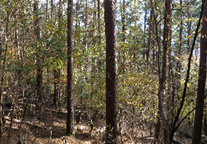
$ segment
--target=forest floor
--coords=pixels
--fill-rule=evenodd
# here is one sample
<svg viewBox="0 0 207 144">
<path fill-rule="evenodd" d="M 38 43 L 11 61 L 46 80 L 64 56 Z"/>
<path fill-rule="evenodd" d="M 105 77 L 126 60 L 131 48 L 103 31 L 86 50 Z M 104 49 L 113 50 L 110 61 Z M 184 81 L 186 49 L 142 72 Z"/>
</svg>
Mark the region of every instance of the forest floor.
<svg viewBox="0 0 207 144">
<path fill-rule="evenodd" d="M 34 113 L 30 113 L 27 115 L 25 115 L 23 120 L 21 119 L 13 118 L 11 125 L 10 121 L 11 121 L 10 117 L 4 117 L 7 119 L 4 127 L 5 131 L 3 134 L 3 144 L 101 144 L 103 139 L 105 130 L 104 126 L 94 126 L 92 132 L 91 131 L 90 121 L 81 121 L 79 124 L 75 123 L 75 136 L 65 136 L 66 128 L 66 110 L 61 110 L 61 114 L 57 114 L 57 110 L 53 108 L 47 108 L 41 114 Z M 151 136 L 149 130 L 145 129 L 146 130 L 139 130 L 140 135 L 139 135 L 135 142 L 130 137 L 124 136 L 118 136 L 119 142 L 117 143 L 132 144 L 147 144 L 154 143 L 153 136 Z M 183 141 L 187 144 L 190 143 L 190 139 L 186 138 L 182 139 L 179 135 L 175 137 L 179 141 Z"/>
</svg>

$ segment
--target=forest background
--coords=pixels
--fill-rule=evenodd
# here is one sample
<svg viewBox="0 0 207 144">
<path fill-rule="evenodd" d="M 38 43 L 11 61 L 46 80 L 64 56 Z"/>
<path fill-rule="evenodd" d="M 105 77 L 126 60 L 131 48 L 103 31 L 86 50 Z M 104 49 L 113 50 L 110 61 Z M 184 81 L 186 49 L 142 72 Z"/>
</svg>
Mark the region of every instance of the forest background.
<svg viewBox="0 0 207 144">
<path fill-rule="evenodd" d="M 73 1 L 57 0 L 34 1 L 24 0 L 0 0 L 0 71 L 0 87 L 1 105 L 3 109 L 1 117 L 3 121 L 1 129 L 5 142 L 9 143 L 10 136 L 16 137 L 19 142 L 31 140 L 30 135 L 34 135 L 35 139 L 41 136 L 40 132 L 23 132 L 29 121 L 34 122 L 29 125 L 34 125 L 43 133 L 52 138 L 55 134 L 54 122 L 65 123 L 64 120 L 69 119 L 66 115 L 68 98 L 68 61 L 73 56 L 73 88 L 73 96 L 71 100 L 74 110 L 75 124 L 81 123 L 90 125 L 89 133 L 93 135 L 94 127 L 101 128 L 105 127 L 106 101 L 106 43 L 104 12 L 104 2 L 100 0 L 77 0 Z M 116 0 L 116 32 L 117 76 L 117 107 L 116 111 L 118 142 L 140 142 L 153 143 L 188 142 L 194 139 L 194 144 L 200 141 L 205 144 L 207 132 L 207 115 L 205 101 L 205 84 L 206 60 L 199 60 L 205 57 L 205 47 L 202 51 L 201 37 L 206 37 L 205 27 L 206 21 L 206 2 L 195 0 L 124 0 Z M 72 34 L 73 55 L 68 52 L 68 2 L 73 2 L 73 18 L 71 30 Z M 92 139 L 97 143 L 102 141 L 103 135 L 100 131 Z M 15 125 L 18 127 L 18 134 L 11 135 Z M 201 120 L 195 119 L 197 110 Z M 42 127 L 51 128 L 44 131 Z M 198 132 L 194 127 L 199 127 Z M 64 125 L 62 130 L 67 129 Z"/>
</svg>

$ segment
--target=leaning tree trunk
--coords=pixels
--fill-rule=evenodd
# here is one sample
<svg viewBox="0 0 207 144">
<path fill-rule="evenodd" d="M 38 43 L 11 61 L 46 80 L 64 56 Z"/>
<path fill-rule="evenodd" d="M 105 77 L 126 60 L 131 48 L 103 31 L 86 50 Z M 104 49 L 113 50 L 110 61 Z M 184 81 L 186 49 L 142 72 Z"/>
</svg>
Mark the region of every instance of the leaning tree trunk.
<svg viewBox="0 0 207 144">
<path fill-rule="evenodd" d="M 116 4 L 115 0 L 104 0 L 104 13 L 105 25 L 106 45 L 106 124 L 107 128 L 106 129 L 107 131 L 106 144 L 116 144 L 117 142 L 117 118 L 116 120 L 117 112 L 116 113 L 117 105 L 117 62 L 116 35 Z"/>
<path fill-rule="evenodd" d="M 197 108 L 195 114 L 195 119 L 194 124 L 193 135 L 192 144 L 196 144 L 200 143 L 201 139 L 202 129 L 202 121 L 203 117 L 204 99 L 205 92 L 206 74 L 206 59 L 207 53 L 206 55 L 207 47 L 207 36 L 206 38 L 207 32 L 207 23 L 206 19 L 207 15 L 207 1 L 204 1 L 204 10 L 203 14 L 201 35 L 201 39 L 200 44 L 201 42 L 200 53 L 200 58 L 199 75 L 198 86 L 197 93 L 197 97 L 196 104 Z"/>
</svg>

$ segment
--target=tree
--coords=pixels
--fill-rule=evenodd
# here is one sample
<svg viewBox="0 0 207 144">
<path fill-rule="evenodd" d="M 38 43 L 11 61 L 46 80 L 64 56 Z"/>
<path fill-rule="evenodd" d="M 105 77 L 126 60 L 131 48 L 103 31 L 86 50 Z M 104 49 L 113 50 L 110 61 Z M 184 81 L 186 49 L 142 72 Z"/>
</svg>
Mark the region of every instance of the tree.
<svg viewBox="0 0 207 144">
<path fill-rule="evenodd" d="M 115 0 L 104 0 L 104 15 L 105 25 L 106 45 L 106 123 L 107 129 L 106 127 L 107 132 L 107 136 L 106 141 L 107 144 L 117 143 L 117 121 L 116 116 L 117 116 L 116 112 L 117 106 L 117 63 L 116 36 L 116 4 Z"/>
<path fill-rule="evenodd" d="M 149 28 L 149 32 L 148 45 L 146 56 L 147 63 L 149 60 L 150 51 L 152 44 L 152 38 L 151 37 L 153 33 L 153 12 L 154 11 L 150 10 L 150 22 L 149 20 L 150 23 Z M 154 52 L 153 53 L 154 55 Z M 154 62 L 154 59 L 153 60 Z"/>
<path fill-rule="evenodd" d="M 3 131 L 3 119 L 4 121 L 3 112 L 3 92 L 4 78 L 4 74 L 5 76 L 4 72 L 6 63 L 6 54 L 8 50 L 8 44 L 6 41 L 4 53 L 4 57 L 2 56 L 3 48 L 3 36 L 4 32 L 2 27 L 0 27 L 0 60 L 1 64 L 0 65 L 1 70 L 0 89 L 0 144 L 2 144 L 2 139 L 3 141 L 2 137 Z M 9 11 L 7 11 L 6 20 L 6 26 L 5 37 L 8 38 L 9 24 L 9 13 L 10 15 Z M 9 0 L 7 0 L 6 4 L 7 6 L 8 8 L 9 6 Z M 0 24 L 2 23 L 2 20 L 0 20 L 1 23 Z M 3 58 L 3 63 L 1 62 L 2 60 Z"/>
<path fill-rule="evenodd" d="M 158 105 L 159 110 L 158 114 L 160 114 L 160 118 L 161 116 L 164 132 L 164 142 L 165 144 L 169 144 L 170 142 L 170 132 L 169 121 L 167 116 L 164 110 L 163 103 L 163 99 L 165 95 L 164 94 L 166 79 L 166 73 L 167 55 L 167 51 L 169 47 L 170 43 L 170 31 L 171 19 L 171 15 L 172 1 L 170 0 L 166 0 L 165 2 L 164 21 L 164 25 L 163 42 L 163 47 L 162 64 L 162 70 L 160 70 L 159 57 L 158 58 L 159 79 L 159 84 L 158 95 L 159 107 Z M 155 139 L 157 140 L 159 136 L 160 124 L 160 119 L 158 118 L 157 126 L 156 129 L 156 133 L 159 133 L 155 135 Z"/>
<path fill-rule="evenodd" d="M 196 108 L 194 124 L 193 135 L 192 144 L 196 144 L 200 143 L 201 139 L 202 121 L 203 117 L 204 99 L 205 92 L 206 76 L 206 59 L 207 53 L 206 55 L 207 47 L 207 36 L 206 38 L 207 32 L 207 19 L 206 21 L 207 13 L 207 1 L 202 1 L 203 3 L 204 8 L 202 22 L 203 20 L 202 25 L 201 36 L 200 45 L 201 43 L 200 52 L 200 59 L 199 72 L 199 76 L 197 93 Z"/>
<path fill-rule="evenodd" d="M 37 67 L 36 82 L 37 100 L 38 99 L 37 105 L 38 107 L 41 105 L 38 105 L 42 102 L 41 98 L 42 100 L 42 87 L 43 77 L 42 60 L 41 62 L 42 57 L 42 53 L 40 51 L 40 46 L 38 42 L 40 41 L 40 26 L 38 14 L 39 10 L 38 12 L 38 1 L 35 0 L 34 5 L 34 10 L 35 20 L 34 24 L 35 24 L 34 32 L 36 36 L 37 42 L 36 46 L 37 52 Z"/>
<path fill-rule="evenodd" d="M 192 20 L 191 18 L 192 16 L 190 12 L 190 7 L 189 9 L 190 5 L 189 5 L 187 9 L 187 15 L 188 19 L 187 24 L 188 28 L 187 32 L 188 36 L 187 42 L 188 50 L 188 55 L 190 52 L 190 45 L 191 43 L 190 38 L 191 34 Z M 188 4 L 189 2 L 191 0 L 188 0 Z"/>
<path fill-rule="evenodd" d="M 54 74 L 54 97 L 53 102 L 56 107 L 57 105 L 57 98 L 59 98 L 60 94 L 60 69 L 58 65 L 59 64 L 56 64 L 54 70 L 53 68 Z M 59 0 L 59 5 L 58 20 L 58 32 L 60 36 L 59 40 L 60 38 L 61 40 L 61 25 L 63 20 L 62 11 L 63 0 Z M 59 100 L 60 102 L 60 99 Z"/>
<path fill-rule="evenodd" d="M 68 0 L 67 20 L 67 55 L 68 62 L 67 63 L 67 113 L 66 130 L 66 134 L 68 135 L 72 135 L 74 132 L 74 118 L 73 101 L 73 0 Z"/>
<path fill-rule="evenodd" d="M 126 28 L 125 17 L 126 11 L 125 4 L 125 0 L 123 0 L 122 3 L 121 11 L 121 15 L 122 29 L 122 38 L 121 43 L 122 41 L 122 47 L 125 47 L 125 43 L 126 37 L 125 32 Z M 122 57 L 123 61 L 121 63 L 121 67 L 120 71 L 123 73 L 125 73 L 125 63 L 126 59 L 124 55 L 126 53 L 124 50 L 122 54 L 119 54 L 123 56 Z"/>
<path fill-rule="evenodd" d="M 0 144 L 2 143 L 2 138 L 3 124 L 3 95 L 2 94 L 3 88 L 2 79 L 0 82 L 1 82 L 0 85 Z M 3 34 L 2 29 L 0 26 L 0 61 L 1 63 L 2 51 L 2 32 Z M 0 19 L 0 25 L 2 23 Z M 0 67 L 2 67 L 1 64 Z"/>
</svg>

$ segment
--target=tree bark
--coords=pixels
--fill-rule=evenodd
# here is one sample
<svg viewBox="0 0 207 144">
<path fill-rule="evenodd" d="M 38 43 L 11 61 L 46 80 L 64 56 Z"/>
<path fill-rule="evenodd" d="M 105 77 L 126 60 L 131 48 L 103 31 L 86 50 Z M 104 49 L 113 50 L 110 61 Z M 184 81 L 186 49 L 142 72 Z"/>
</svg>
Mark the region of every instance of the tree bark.
<svg viewBox="0 0 207 144">
<path fill-rule="evenodd" d="M 100 15 L 101 11 L 100 4 L 100 0 L 98 0 L 98 8 L 97 6 L 98 14 L 98 46 L 100 46 L 100 50 L 102 50 L 101 43 L 102 39 L 101 32 L 101 13 Z M 102 62 L 101 57 L 102 59 L 103 55 L 101 52 L 99 55 L 98 63 L 98 67 L 99 71 L 102 71 Z"/>
<path fill-rule="evenodd" d="M 170 142 L 170 134 L 169 125 L 169 121 L 166 114 L 165 115 L 163 103 L 164 94 L 166 79 L 166 73 L 167 55 L 167 51 L 169 47 L 170 41 L 170 34 L 171 16 L 172 0 L 166 0 L 165 3 L 165 10 L 164 14 L 165 18 L 164 21 L 164 26 L 163 43 L 163 47 L 162 64 L 162 70 L 158 72 L 161 72 L 161 74 L 159 77 L 159 84 L 158 97 L 159 103 L 158 108 L 159 106 L 160 116 L 161 118 L 164 131 L 164 142 L 165 144 L 169 144 Z M 160 70 L 160 66 L 158 63 L 158 67 Z"/>
<path fill-rule="evenodd" d="M 181 74 L 181 66 L 182 52 L 183 36 L 183 20 L 182 5 L 182 0 L 180 0 L 180 7 L 181 11 L 180 18 L 180 29 L 179 40 L 180 40 L 178 52 L 178 60 L 176 69 L 177 73 L 176 82 L 175 81 L 176 87 L 176 91 L 178 95 L 178 91 L 180 87 L 181 83 L 180 84 Z M 179 100 L 179 97 L 178 98 Z"/>
<path fill-rule="evenodd" d="M 53 0 L 51 0 L 51 24 L 53 21 L 53 11 L 54 7 Z"/>
<path fill-rule="evenodd" d="M 66 133 L 67 135 L 71 135 L 74 134 L 74 118 L 73 101 L 73 0 L 68 0 L 68 4 L 67 17 L 68 15 L 67 24 L 67 47 L 68 45 L 67 56 L 68 60 L 67 67 L 67 114 L 66 129 Z"/>
<path fill-rule="evenodd" d="M 37 105 L 39 108 L 42 102 L 42 85 L 43 77 L 42 60 L 41 62 L 42 56 L 41 51 L 39 46 L 37 45 L 36 44 L 36 48 L 38 52 L 41 52 L 39 53 L 37 53 L 37 66 L 36 81 L 37 98 L 38 99 L 37 104 Z M 36 36 L 36 40 L 39 41 L 40 41 L 40 31 L 39 20 L 38 11 L 39 13 L 38 6 L 38 1 L 35 0 L 34 5 L 34 9 L 35 23 L 34 23 L 35 25 L 34 32 Z"/>
<path fill-rule="evenodd" d="M 200 58 L 199 75 L 198 86 L 197 93 L 197 97 L 196 104 L 197 108 L 195 112 L 195 119 L 194 124 L 193 135 L 192 144 L 196 144 L 200 143 L 201 140 L 202 128 L 203 113 L 204 103 L 205 88 L 206 80 L 206 59 L 207 53 L 206 55 L 207 47 L 207 36 L 206 38 L 207 32 L 207 23 L 206 19 L 207 15 L 207 1 L 203 1 L 204 3 L 204 7 L 202 23 L 201 37 L 200 44 L 201 44 L 200 51 Z"/>
<path fill-rule="evenodd" d="M 47 23 L 48 17 L 48 0 L 46 0 L 46 16 L 45 14 L 46 21 Z"/>
<path fill-rule="evenodd" d="M 104 0 L 104 15 L 105 25 L 106 45 L 106 120 L 107 132 L 106 143 L 109 144 L 116 144 L 117 142 L 117 116 L 116 112 L 117 106 L 117 58 L 116 39 L 116 4 L 115 0 Z"/>
<path fill-rule="evenodd" d="M 59 69 L 58 65 L 55 65 L 58 67 L 55 67 L 53 71 L 54 71 L 54 97 L 53 102 L 56 107 L 57 105 L 57 98 L 59 98 L 60 94 L 60 67 Z M 63 0 L 59 0 L 59 5 L 58 20 L 58 29 L 60 33 L 61 30 L 61 25 L 63 17 L 62 16 L 62 8 Z M 58 101 L 60 102 L 60 98 Z M 61 40 L 61 37 L 60 38 Z"/>
<path fill-rule="evenodd" d="M 94 90 L 93 86 L 94 87 L 95 76 L 96 70 L 96 60 L 94 56 L 92 56 L 91 63 L 91 84 L 92 88 L 91 90 L 90 97 L 93 98 Z M 96 20 L 96 11 L 94 11 L 93 14 L 93 19 L 94 23 L 93 24 L 92 39 L 92 44 L 95 48 L 96 46 L 96 22 L 95 24 Z M 94 6 L 94 10 L 96 7 L 96 0 L 93 0 Z M 96 53 L 96 51 L 94 48 L 93 53 Z"/>
<path fill-rule="evenodd" d="M 98 43 L 100 46 L 101 42 L 101 21 L 100 12 L 101 14 L 100 7 L 100 0 L 98 0 Z"/>
<path fill-rule="evenodd" d="M 8 41 L 4 42 L 6 43 L 5 46 L 5 54 L 3 60 L 3 64 L 0 60 L 1 72 L 0 87 L 0 144 L 2 144 L 2 140 L 3 124 L 3 118 L 4 120 L 3 115 L 3 90 L 4 76 L 4 72 L 6 63 L 6 59 L 8 47 Z M 7 11 L 6 22 L 6 28 L 5 35 L 5 39 L 8 39 L 9 23 L 9 11 Z M 1 60 L 3 49 L 2 47 L 3 43 L 3 32 L 2 34 L 3 29 L 0 28 L 1 29 L 0 32 L 0 38 L 1 36 L 0 43 L 1 43 L 0 46 L 1 46 L 0 48 L 1 52 L 0 50 L 0 57 L 1 55 L 0 59 Z M 9 5 L 9 0 L 7 0 L 7 9 Z"/>
<path fill-rule="evenodd" d="M 123 0 L 122 3 L 121 14 L 122 28 L 122 41 L 121 39 L 122 44 L 122 48 L 126 47 L 125 46 L 125 41 L 126 37 L 125 33 L 126 29 L 126 22 L 125 21 L 126 17 L 125 19 L 126 15 L 125 17 L 126 11 L 125 4 L 125 0 Z M 123 50 L 122 54 L 122 58 L 123 60 L 121 65 L 121 69 L 122 73 L 125 73 L 126 69 L 125 61 L 126 61 L 125 55 L 126 51 Z"/>
<path fill-rule="evenodd" d="M 88 37 L 88 0 L 86 0 L 86 5 L 85 18 L 85 48 L 87 52 Z"/>
<path fill-rule="evenodd" d="M 189 6 L 190 8 L 190 4 L 187 9 L 188 9 L 187 15 L 188 13 L 188 22 L 187 20 L 188 30 L 187 29 L 188 37 L 187 42 L 188 50 L 188 54 L 190 54 L 190 49 L 191 45 L 190 47 L 191 41 L 191 37 L 190 39 L 191 33 L 191 22 L 192 24 L 191 20 L 192 22 L 191 17 L 192 17 L 190 13 L 190 9 Z M 190 0 L 187 1 L 189 2 Z"/>
<path fill-rule="evenodd" d="M 179 82 L 181 75 L 180 77 L 181 67 L 181 62 L 182 48 L 183 34 L 183 20 L 182 16 L 183 18 L 182 9 L 182 0 L 180 0 L 181 15 L 180 18 L 180 33 L 179 37 L 180 41 L 179 45 L 178 58 L 179 56 L 178 65 L 178 89 L 180 86 L 180 82 Z"/>
<path fill-rule="evenodd" d="M 151 37 L 153 33 L 153 12 L 151 9 L 150 14 L 150 20 L 149 31 L 148 44 L 147 52 L 146 57 L 147 63 L 149 60 L 150 51 L 152 44 L 151 46 L 152 40 L 152 38 Z"/>
<path fill-rule="evenodd" d="M 1 79 L 0 90 L 0 144 L 2 143 L 2 138 L 3 124 L 3 97 L 2 93 L 3 89 L 2 81 Z M 3 31 L 1 27 L 0 28 L 0 68 L 2 68 L 1 62 L 2 50 L 2 45 L 3 41 L 2 40 L 3 32 L 1 31 Z M 3 77 L 1 75 L 3 74 L 1 74 L 0 77 Z M 1 19 L 0 22 L 1 24 Z"/>
</svg>

